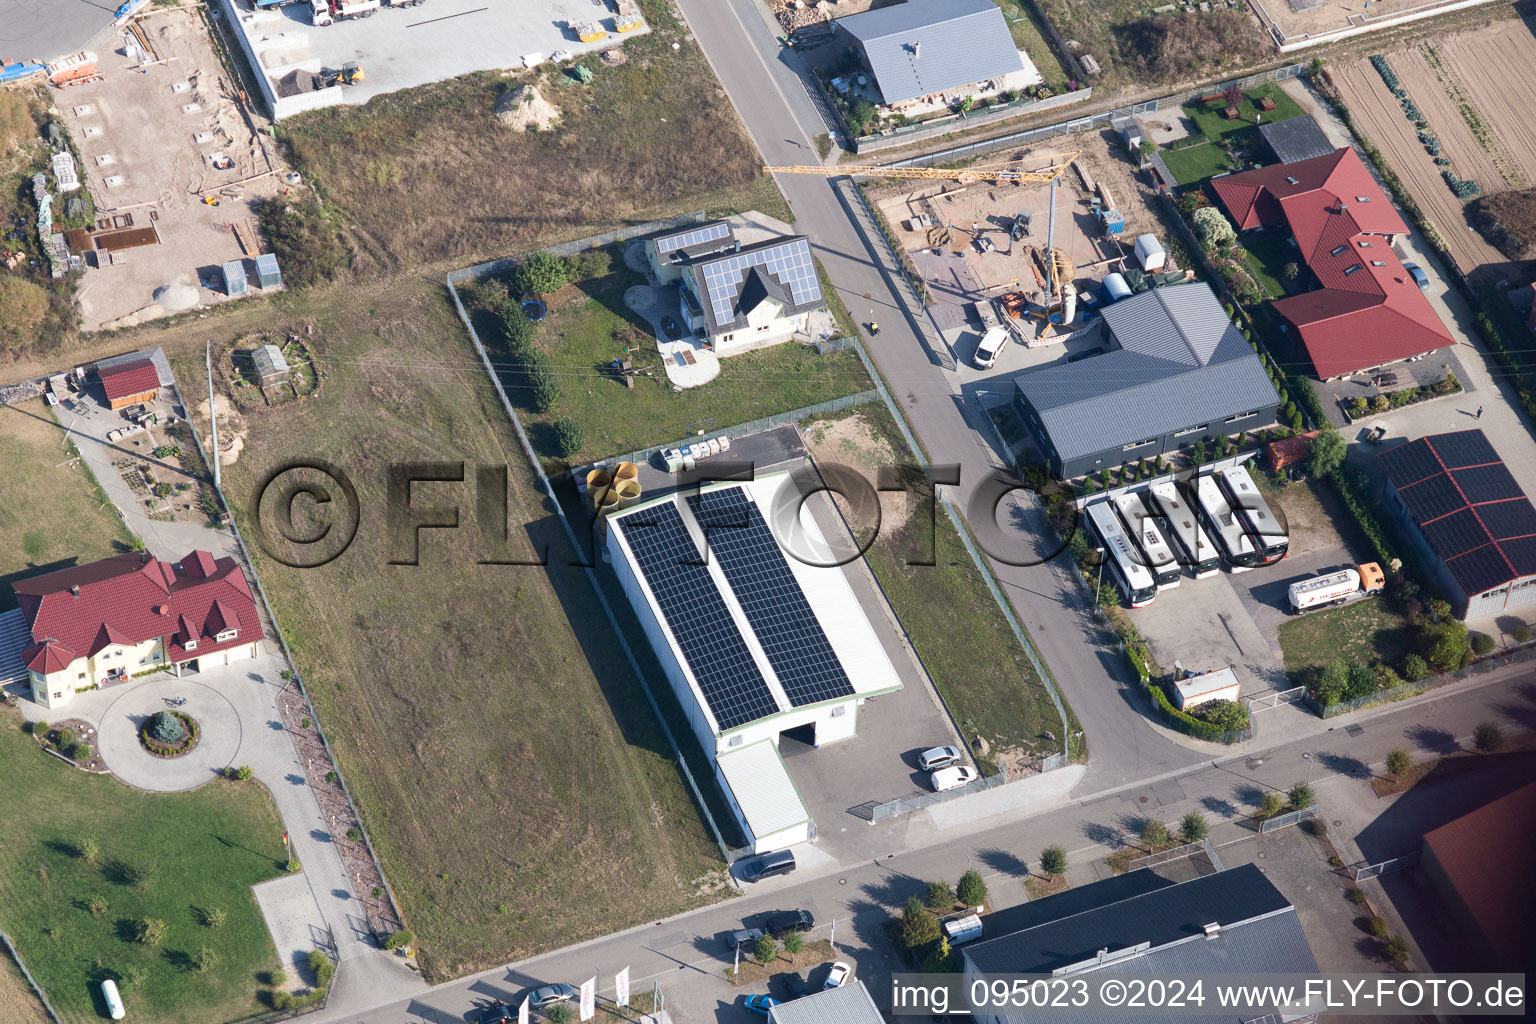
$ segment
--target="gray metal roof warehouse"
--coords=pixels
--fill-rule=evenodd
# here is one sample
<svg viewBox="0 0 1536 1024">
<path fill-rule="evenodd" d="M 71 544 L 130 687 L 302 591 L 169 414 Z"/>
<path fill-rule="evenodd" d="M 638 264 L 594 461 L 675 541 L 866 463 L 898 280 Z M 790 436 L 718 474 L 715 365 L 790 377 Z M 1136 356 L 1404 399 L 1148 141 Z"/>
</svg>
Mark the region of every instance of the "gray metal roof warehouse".
<svg viewBox="0 0 1536 1024">
<path fill-rule="evenodd" d="M 1101 324 L 1093 326 L 1115 350 L 1073 363 L 1060 363 L 1014 377 L 1020 409 L 1057 475 L 1066 478 L 1173 450 L 1223 433 L 1232 434 L 1273 422 L 1279 399 L 1258 356 L 1235 327 L 1207 284 L 1195 283 L 1153 289 L 1103 308 Z"/>
<path fill-rule="evenodd" d="M 965 86 L 1020 71 L 1024 66 L 1000 9 L 990 0 L 907 0 L 903 3 L 838 19 L 834 24 L 861 48 L 886 104 L 893 104 Z"/>
</svg>

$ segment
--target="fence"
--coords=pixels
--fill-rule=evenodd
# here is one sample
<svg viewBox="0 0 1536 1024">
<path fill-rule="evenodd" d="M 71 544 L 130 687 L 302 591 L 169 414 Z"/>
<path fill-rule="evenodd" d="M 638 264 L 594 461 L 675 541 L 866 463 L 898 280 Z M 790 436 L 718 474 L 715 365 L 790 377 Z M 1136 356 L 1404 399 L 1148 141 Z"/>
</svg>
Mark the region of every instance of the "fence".
<svg viewBox="0 0 1536 1024">
<path fill-rule="evenodd" d="M 1190 857 L 1203 852 L 1218 872 L 1224 868 L 1208 837 L 1203 837 L 1201 840 L 1135 859 L 1129 862 L 1127 866 L 1128 872 L 1159 865 Z"/>
<path fill-rule="evenodd" d="M 982 777 L 955 789 L 937 793 L 924 793 L 875 805 L 870 810 L 869 819 L 871 823 L 903 814 L 911 813 L 933 805 L 961 798 L 975 793 L 984 792 L 1004 785 L 1009 781 L 1006 769 L 1002 769 L 997 775 Z"/>
<path fill-rule="evenodd" d="M 1265 710 L 1269 710 L 1279 706 L 1301 702 L 1305 702 L 1306 686 L 1299 686 L 1290 689 L 1264 695 L 1250 699 L 1247 703 L 1250 715 Z"/>
<path fill-rule="evenodd" d="M 549 247 L 546 251 L 557 256 L 566 256 L 601 247 L 629 238 L 653 234 L 703 222 L 710 218 L 704 211 L 691 213 L 640 224 Z M 459 283 L 478 279 L 511 270 L 527 256 L 507 257 L 450 271 L 446 279 L 451 289 Z"/>
<path fill-rule="evenodd" d="M 1348 713 L 1368 707 L 1414 696 L 1424 691 L 1428 687 L 1422 682 L 1404 684 L 1351 699 L 1324 706 L 1319 704 L 1313 697 L 1307 696 L 1304 700 L 1316 714 L 1325 719 Z"/>
<path fill-rule="evenodd" d="M 1277 829 L 1294 826 L 1306 821 L 1321 817 L 1322 811 L 1320 806 L 1314 804 L 1299 810 L 1286 813 L 1262 820 L 1259 825 L 1259 832 L 1262 833 Z"/>
<path fill-rule="evenodd" d="M 872 136 L 850 137 L 854 152 L 861 154 L 909 145 L 961 131 L 974 129 L 991 123 L 1014 119 L 1089 100 L 1094 92 L 1091 86 L 1037 100 L 1024 99 L 995 105 L 984 110 L 971 112 L 963 116 L 956 114 L 905 127 L 884 129 Z"/>
<path fill-rule="evenodd" d="M 61 1019 L 49 1001 L 47 995 L 29 971 L 10 937 L 4 931 L 0 931 L 0 942 L 2 942 L 22 973 L 26 981 L 38 998 L 52 1020 L 58 1024 L 62 1024 Z"/>
<path fill-rule="evenodd" d="M 1348 869 L 1353 880 L 1358 882 L 1415 866 L 1419 859 L 1419 851 L 1412 851 L 1404 855 L 1373 864 L 1352 866 Z"/>
</svg>

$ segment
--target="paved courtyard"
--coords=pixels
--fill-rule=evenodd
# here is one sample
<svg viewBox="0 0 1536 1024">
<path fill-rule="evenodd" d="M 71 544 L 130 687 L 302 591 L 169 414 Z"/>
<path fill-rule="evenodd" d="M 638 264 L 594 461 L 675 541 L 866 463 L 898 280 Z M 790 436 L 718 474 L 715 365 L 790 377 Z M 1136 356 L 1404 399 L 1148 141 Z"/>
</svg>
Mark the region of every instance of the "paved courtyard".
<svg viewBox="0 0 1536 1024">
<path fill-rule="evenodd" d="M 178 679 L 172 676 L 148 678 L 141 682 L 101 691 L 112 699 L 95 719 L 100 753 L 111 771 L 122 781 L 141 790 L 172 791 L 191 789 L 210 781 L 234 762 L 241 748 L 243 728 L 237 709 L 225 693 L 194 675 Z M 153 756 L 138 739 L 139 729 L 157 712 L 169 709 L 168 698 L 186 698 L 186 703 L 174 709 L 192 717 L 199 728 L 199 741 L 191 751 L 174 759 Z"/>
</svg>

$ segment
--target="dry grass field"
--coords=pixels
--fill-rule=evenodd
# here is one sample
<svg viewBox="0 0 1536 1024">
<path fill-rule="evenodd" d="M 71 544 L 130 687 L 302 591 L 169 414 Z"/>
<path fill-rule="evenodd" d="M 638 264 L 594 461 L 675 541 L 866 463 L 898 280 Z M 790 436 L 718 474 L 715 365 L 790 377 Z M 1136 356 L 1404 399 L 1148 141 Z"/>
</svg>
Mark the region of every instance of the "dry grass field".
<svg viewBox="0 0 1536 1024">
<path fill-rule="evenodd" d="M 1096 99 L 1122 90 L 1217 78 L 1225 72 L 1237 75 L 1274 51 L 1254 14 L 1244 5 L 1235 10 L 1221 8 L 1205 11 L 1151 13 L 1158 4 L 1127 0 L 1087 3 L 1082 0 L 1038 0 L 1069 47 L 1077 42 L 1076 53 L 1093 55 L 1103 70 L 1092 80 Z"/>
<path fill-rule="evenodd" d="M 10 1024 L 47 1024 L 48 1018 L 42 1004 L 27 984 L 19 969 L 6 953 L 0 950 L 0 1019 Z"/>
<path fill-rule="evenodd" d="M 573 569 L 560 526 L 542 506 L 516 439 L 440 285 L 406 276 L 384 285 L 328 289 L 289 297 L 259 318 L 227 318 L 216 328 L 226 334 L 313 324 L 315 356 L 326 373 L 318 397 L 246 414 L 245 449 L 223 478 L 241 524 L 249 530 L 257 479 L 295 457 L 319 457 L 340 466 L 356 484 L 362 516 L 355 542 L 340 558 L 318 569 L 291 569 L 258 552 L 256 562 L 409 926 L 417 933 L 427 974 L 436 981 L 682 911 L 726 894 L 722 864 L 586 581 Z M 386 518 L 386 468 L 394 462 L 462 460 L 468 462 L 465 485 L 416 484 L 414 507 L 459 506 L 464 529 L 422 532 L 420 565 L 389 565 L 403 550 L 392 542 Z M 551 545 L 550 568 L 480 565 L 488 551 L 476 526 L 475 465 L 508 465 L 513 558 Z M 202 341 L 211 326 L 195 322 L 145 336 L 165 344 L 179 378 L 194 392 L 202 379 Z"/>
</svg>

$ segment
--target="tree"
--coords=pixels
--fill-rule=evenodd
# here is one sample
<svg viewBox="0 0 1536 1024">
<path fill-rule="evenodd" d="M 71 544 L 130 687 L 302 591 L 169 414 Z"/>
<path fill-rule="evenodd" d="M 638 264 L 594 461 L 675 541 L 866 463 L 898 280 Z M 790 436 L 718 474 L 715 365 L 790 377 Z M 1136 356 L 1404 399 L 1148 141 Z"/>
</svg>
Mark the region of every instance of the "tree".
<svg viewBox="0 0 1536 1024">
<path fill-rule="evenodd" d="M 946 913 L 952 909 L 955 901 L 955 894 L 953 889 L 947 881 L 930 881 L 927 886 L 927 905 L 936 912 Z"/>
<path fill-rule="evenodd" d="M 1156 144 L 1147 139 L 1142 139 L 1139 145 L 1139 149 L 1142 165 L 1148 163 L 1156 152 Z"/>
<path fill-rule="evenodd" d="M 968 95 L 961 99 L 958 105 L 959 110 L 962 114 L 966 114 L 974 107 L 975 101 L 974 96 Z"/>
<path fill-rule="evenodd" d="M 1378 687 L 1378 679 L 1375 667 L 1362 661 L 1353 661 L 1348 665 L 1347 674 L 1346 695 L 1352 699 L 1366 696 L 1374 692 Z"/>
<path fill-rule="evenodd" d="M 1480 632 L 1471 634 L 1470 646 L 1473 652 L 1480 657 L 1488 655 L 1494 650 L 1495 642 L 1490 635 Z"/>
<path fill-rule="evenodd" d="M 1040 859 L 1041 870 L 1050 878 L 1064 873 L 1067 867 L 1067 853 L 1064 848 L 1058 845 L 1049 845 L 1041 852 Z"/>
<path fill-rule="evenodd" d="M 520 294 L 546 295 L 558 290 L 569 281 L 569 267 L 563 259 L 546 251 L 539 251 L 528 256 L 514 273 L 514 288 Z"/>
<path fill-rule="evenodd" d="M 535 409 L 542 413 L 551 411 L 559 399 L 560 393 L 559 384 L 550 365 L 548 358 L 541 350 L 531 350 L 527 355 L 524 365 L 532 390 L 532 398 Z"/>
<path fill-rule="evenodd" d="M 985 905 L 988 897 L 987 887 L 979 872 L 974 869 L 968 869 L 960 878 L 956 891 L 958 900 L 963 904 L 973 908 Z"/>
<path fill-rule="evenodd" d="M 1502 746 L 1504 741 L 1504 735 L 1501 727 L 1496 721 L 1486 720 L 1477 725 L 1473 731 L 1474 744 L 1478 750 L 1485 752 L 1494 752 Z"/>
<path fill-rule="evenodd" d="M 1419 633 L 1418 642 L 1425 659 L 1436 671 L 1447 672 L 1459 669 L 1468 652 L 1466 624 L 1455 619 L 1442 617 L 1441 621 L 1422 628 Z"/>
<path fill-rule="evenodd" d="M 1213 700 L 1199 707 L 1195 713 L 1198 718 L 1216 727 L 1230 731 L 1239 731 L 1249 727 L 1250 721 L 1248 709 L 1242 704 L 1227 700 Z"/>
<path fill-rule="evenodd" d="M 1141 826 L 1140 837 L 1143 847 L 1152 853 L 1169 842 L 1169 833 L 1163 822 L 1157 819 L 1149 819 Z"/>
<path fill-rule="evenodd" d="M 1396 965 L 1400 966 L 1408 961 L 1409 947 L 1404 939 L 1394 935 L 1383 943 L 1383 954 Z"/>
<path fill-rule="evenodd" d="M 524 359 L 529 350 L 536 330 L 535 324 L 527 318 L 519 302 L 509 301 L 502 306 L 500 316 L 509 351 L 515 358 Z"/>
<path fill-rule="evenodd" d="M 1300 271 L 1298 263 L 1292 261 L 1286 263 L 1282 270 L 1282 275 L 1287 282 L 1293 283 L 1298 279 Z"/>
<path fill-rule="evenodd" d="M 1211 252 L 1236 240 L 1236 232 L 1224 214 L 1214 207 L 1208 206 L 1197 209 L 1190 217 L 1197 235 L 1206 251 Z"/>
<path fill-rule="evenodd" d="M 48 315 L 50 306 L 48 293 L 44 288 L 22 277 L 7 274 L 0 276 L 0 347 L 28 344 L 33 341 Z"/>
<path fill-rule="evenodd" d="M 1232 84 L 1227 87 L 1222 94 L 1227 106 L 1240 109 L 1241 103 L 1243 98 L 1241 89 L 1238 85 Z"/>
<path fill-rule="evenodd" d="M 1192 811 L 1183 816 L 1180 823 L 1180 839 L 1187 844 L 1199 842 L 1208 835 L 1209 827 L 1204 815 L 1198 811 Z"/>
<path fill-rule="evenodd" d="M 564 418 L 557 421 L 554 425 L 557 447 L 561 456 L 568 459 L 577 455 L 580 451 L 584 442 L 583 432 L 579 423 L 573 419 Z"/>
<path fill-rule="evenodd" d="M 919 897 L 913 895 L 905 902 L 900 927 L 903 942 L 908 950 L 919 949 L 937 940 L 941 931 L 937 919 L 928 911 Z"/>
<path fill-rule="evenodd" d="M 939 942 L 930 954 L 924 961 L 922 966 L 924 973 L 950 973 L 955 969 L 951 963 L 952 952 L 947 935 L 941 935 Z"/>
<path fill-rule="evenodd" d="M 765 934 L 757 938 L 754 947 L 754 956 L 760 963 L 767 963 L 778 955 L 778 943 L 771 935 Z"/>
<path fill-rule="evenodd" d="M 1325 707 L 1338 703 L 1343 700 L 1348 687 L 1348 665 L 1341 656 L 1324 666 L 1313 688 L 1313 696 Z"/>
<path fill-rule="evenodd" d="M 1385 766 L 1388 772 L 1396 776 L 1401 776 L 1410 770 L 1413 765 L 1412 756 L 1406 748 L 1399 746 L 1391 749 L 1386 758 Z"/>
<path fill-rule="evenodd" d="M 1293 810 L 1301 810 L 1312 805 L 1315 799 L 1314 793 L 1309 783 L 1303 782 L 1296 782 L 1290 788 L 1287 793 L 1288 802 Z"/>
<path fill-rule="evenodd" d="M 802 935 L 797 932 L 791 932 L 784 937 L 783 944 L 785 952 L 789 954 L 791 958 L 798 956 L 803 949 L 804 945 L 804 940 Z"/>
<path fill-rule="evenodd" d="M 1347 446 L 1345 440 L 1332 426 L 1328 426 L 1307 442 L 1306 471 L 1315 478 L 1323 478 L 1329 476 L 1343 464 Z"/>
<path fill-rule="evenodd" d="M 1417 682 L 1426 678 L 1430 673 L 1429 666 L 1423 657 L 1417 654 L 1410 654 L 1405 657 L 1402 674 L 1404 679 L 1409 682 Z"/>
<path fill-rule="evenodd" d="M 164 941 L 168 933 L 168 927 L 163 920 L 152 918 L 143 918 L 136 923 L 134 933 L 136 941 L 144 945 L 157 946 Z"/>
<path fill-rule="evenodd" d="M 185 730 L 182 721 L 169 711 L 161 711 L 153 716 L 150 725 L 150 734 L 157 742 L 168 745 L 180 743 L 185 738 Z"/>
<path fill-rule="evenodd" d="M 1208 452 L 1204 440 L 1193 443 L 1190 452 L 1190 461 L 1196 466 L 1204 464 L 1208 459 Z"/>
<path fill-rule="evenodd" d="M 1259 813 L 1264 818 L 1270 818 L 1280 813 L 1284 805 L 1284 798 L 1280 793 L 1273 791 L 1266 791 L 1261 798 Z"/>
<path fill-rule="evenodd" d="M 1532 631 L 1530 627 L 1522 623 L 1513 627 L 1510 634 L 1515 643 L 1525 643 L 1531 640 L 1532 635 Z"/>
</svg>

